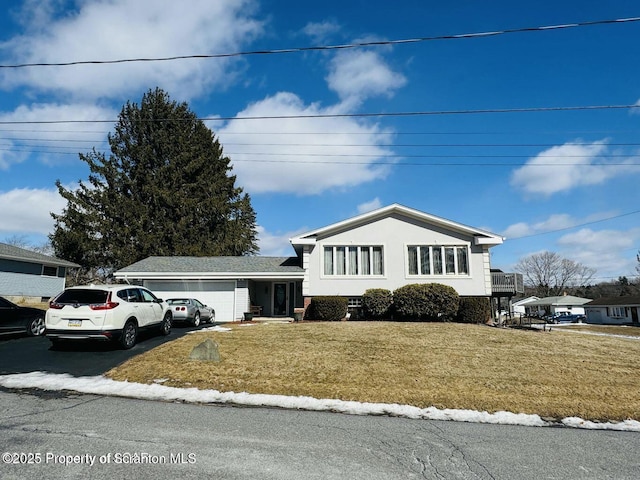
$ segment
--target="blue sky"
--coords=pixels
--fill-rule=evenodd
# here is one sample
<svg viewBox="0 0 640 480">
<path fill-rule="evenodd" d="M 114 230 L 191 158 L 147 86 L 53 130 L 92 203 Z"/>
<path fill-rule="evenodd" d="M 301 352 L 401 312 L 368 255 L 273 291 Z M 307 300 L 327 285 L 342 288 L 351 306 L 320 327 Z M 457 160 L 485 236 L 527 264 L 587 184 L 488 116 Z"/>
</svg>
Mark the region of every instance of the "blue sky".
<svg viewBox="0 0 640 480">
<path fill-rule="evenodd" d="M 640 112 L 630 108 L 529 112 L 327 117 L 308 119 L 227 120 L 235 117 L 457 111 L 636 104 L 640 99 L 640 21 L 450 40 L 438 40 L 349 49 L 153 62 L 55 67 L 0 68 L 0 222 L 0 241 L 19 236 L 36 245 L 44 243 L 53 224 L 48 212 L 60 212 L 65 204 L 55 191 L 55 179 L 70 187 L 89 174 L 76 153 L 105 148 L 106 135 L 114 126 L 107 122 L 38 124 L 13 122 L 114 119 L 127 99 L 138 103 L 145 91 L 158 85 L 201 117 L 227 119 L 207 122 L 230 155 L 238 185 L 251 195 L 259 227 L 261 255 L 292 255 L 288 238 L 393 202 L 506 236 L 506 242 L 492 250 L 492 267 L 510 270 L 521 257 L 547 249 L 596 269 L 596 282 L 634 275 L 639 244 Z M 3 2 L 4 13 L 0 17 L 0 65 L 216 54 L 429 37 L 597 21 L 640 16 L 638 1 L 603 2 L 599 0 L 518 2 L 506 1 L 409 1 L 187 0 L 27 0 Z"/>
</svg>

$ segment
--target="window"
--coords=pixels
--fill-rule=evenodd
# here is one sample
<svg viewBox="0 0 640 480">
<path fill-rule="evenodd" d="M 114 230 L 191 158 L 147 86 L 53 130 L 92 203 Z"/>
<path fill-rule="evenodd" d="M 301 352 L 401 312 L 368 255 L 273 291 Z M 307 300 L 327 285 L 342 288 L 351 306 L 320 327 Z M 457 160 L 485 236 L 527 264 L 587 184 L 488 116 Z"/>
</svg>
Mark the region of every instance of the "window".
<svg viewBox="0 0 640 480">
<path fill-rule="evenodd" d="M 412 276 L 439 275 L 469 275 L 468 250 L 468 246 L 444 246 L 422 245 L 410 245 L 407 247 L 408 275 Z"/>
<path fill-rule="evenodd" d="M 609 316 L 616 318 L 624 318 L 626 315 L 625 307 L 611 307 L 611 315 Z"/>
<path fill-rule="evenodd" d="M 49 266 L 43 266 L 42 275 L 45 276 L 51 276 L 56 277 L 58 274 L 58 269 L 57 267 Z"/>
<path fill-rule="evenodd" d="M 362 307 L 362 298 L 360 297 L 349 297 L 348 300 L 348 308 L 358 308 Z"/>
<path fill-rule="evenodd" d="M 324 253 L 323 261 L 324 269 L 324 275 L 357 276 L 384 275 L 384 257 L 383 246 L 324 246 Z"/>
</svg>

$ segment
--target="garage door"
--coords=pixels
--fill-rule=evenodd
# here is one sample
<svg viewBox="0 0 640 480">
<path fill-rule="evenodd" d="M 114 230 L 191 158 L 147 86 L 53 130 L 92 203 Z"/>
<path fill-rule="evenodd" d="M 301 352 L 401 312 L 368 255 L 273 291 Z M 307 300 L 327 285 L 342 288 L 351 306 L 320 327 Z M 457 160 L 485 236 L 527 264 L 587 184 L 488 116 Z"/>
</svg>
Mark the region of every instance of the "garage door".
<svg viewBox="0 0 640 480">
<path fill-rule="evenodd" d="M 144 282 L 144 286 L 148 288 L 155 294 L 164 299 L 179 297 L 195 298 L 205 304 L 214 308 L 216 313 L 216 321 L 221 322 L 234 321 L 235 313 L 234 309 L 235 303 L 235 281 L 226 282 L 206 281 L 172 281 L 155 280 Z"/>
</svg>

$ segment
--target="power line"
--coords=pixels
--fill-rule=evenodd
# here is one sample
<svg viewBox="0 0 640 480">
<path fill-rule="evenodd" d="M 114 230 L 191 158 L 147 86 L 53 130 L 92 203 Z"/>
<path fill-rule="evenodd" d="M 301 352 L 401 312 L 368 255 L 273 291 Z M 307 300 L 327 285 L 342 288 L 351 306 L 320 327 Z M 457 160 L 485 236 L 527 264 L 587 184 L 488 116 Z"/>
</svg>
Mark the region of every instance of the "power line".
<svg viewBox="0 0 640 480">
<path fill-rule="evenodd" d="M 361 118 L 384 117 L 453 115 L 480 114 L 522 113 L 541 112 L 579 111 L 600 110 L 640 109 L 640 104 L 628 104 L 624 105 L 591 105 L 556 107 L 540 107 L 477 109 L 429 111 L 361 113 L 345 114 L 327 114 L 258 116 L 214 117 L 204 117 L 196 119 L 202 121 L 225 121 L 258 120 L 311 119 L 342 118 Z M 99 123 L 115 123 L 119 120 L 104 120 L 74 120 L 0 121 L 0 125 L 24 125 L 47 124 L 76 124 Z M 156 118 L 149 120 L 137 120 L 141 123 L 175 121 L 180 119 Z M 183 119 L 190 122 L 194 119 Z"/>
<path fill-rule="evenodd" d="M 423 143 L 419 144 L 385 143 L 373 143 L 351 144 L 329 143 L 259 143 L 255 142 L 245 143 L 221 142 L 224 147 L 254 147 L 258 146 L 281 147 L 311 147 L 334 148 L 338 147 L 342 148 L 359 147 L 387 147 L 406 148 L 411 147 L 430 148 L 434 147 L 441 148 L 482 148 L 486 147 L 495 148 L 506 148 L 535 147 L 546 148 L 562 146 L 556 143 L 504 144 L 468 144 L 464 143 L 452 144 L 445 144 Z M 105 139 L 88 140 L 72 139 L 48 138 L 4 138 L 0 137 L 0 141 L 7 141 L 12 143 L 0 144 L 6 146 L 49 148 L 49 145 L 41 145 L 22 142 L 40 142 L 63 143 L 96 144 L 105 145 L 109 142 Z M 640 146 L 640 143 L 606 143 L 602 146 Z M 594 146 L 593 142 L 567 142 L 572 146 Z M 621 156 L 638 156 L 634 154 L 628 155 L 624 154 L 611 154 L 612 157 Z M 60 146 L 54 148 L 76 148 Z M 563 157 L 571 155 L 560 155 Z"/>
<path fill-rule="evenodd" d="M 342 135 L 357 136 L 355 135 L 390 134 L 395 136 L 440 135 L 512 135 L 534 134 L 536 135 L 581 134 L 628 134 L 630 133 L 637 134 L 637 130 L 556 130 L 550 131 L 528 130 L 526 131 L 435 131 L 411 132 L 393 131 L 387 132 L 383 131 L 379 132 L 350 132 L 346 131 L 334 132 L 320 132 L 316 131 L 298 132 L 285 132 L 271 131 L 251 132 L 251 135 L 312 135 L 316 136 L 331 135 L 331 136 Z M 39 133 L 56 133 L 105 134 L 105 131 L 76 130 L 70 129 L 59 130 L 39 129 L 20 129 L 0 128 L 0 132 Z M 225 132 L 224 136 L 239 135 L 247 135 L 247 132 Z"/>
<path fill-rule="evenodd" d="M 518 33 L 560 30 L 600 25 L 630 23 L 640 21 L 640 17 L 622 18 L 555 25 L 515 28 L 481 32 L 421 37 L 382 41 L 359 42 L 346 44 L 302 47 L 248 51 L 228 53 L 211 54 L 182 55 L 163 57 L 135 58 L 108 60 L 96 60 L 57 62 L 42 62 L 0 65 L 0 68 L 14 68 L 88 65 L 113 64 L 140 62 L 161 62 L 191 59 L 203 59 L 226 58 L 244 56 L 283 54 L 316 51 L 325 51 L 407 44 L 435 41 L 483 38 Z"/>
<path fill-rule="evenodd" d="M 633 167 L 639 167 L 640 163 L 599 163 L 591 164 L 564 162 L 537 163 L 531 164 L 524 162 L 482 162 L 478 163 L 466 162 L 438 162 L 434 161 L 428 162 L 402 161 L 379 161 L 375 160 L 369 161 L 315 160 L 300 161 L 300 157 L 354 157 L 377 158 L 423 158 L 493 158 L 498 156 L 488 155 L 484 156 L 462 155 L 458 156 L 436 155 L 418 155 L 414 156 L 392 155 L 361 155 L 317 154 L 261 154 L 276 156 L 295 156 L 297 159 L 290 160 L 274 159 L 230 158 L 231 163 L 296 164 L 343 165 L 392 166 L 406 167 L 413 166 L 473 167 L 519 167 L 523 166 L 536 167 L 554 167 L 569 166 L 582 167 L 612 167 L 616 166 Z M 77 151 L 72 152 L 52 150 L 41 150 L 6 148 L 0 148 L 0 151 L 6 151 L 28 153 L 64 155 L 79 155 Z M 241 155 L 236 153 L 227 153 L 226 156 Z M 259 153 L 251 153 L 246 155 L 262 155 Z M 525 155 L 514 158 L 526 158 Z"/>
<path fill-rule="evenodd" d="M 512 237 L 508 240 L 517 240 L 550 234 L 573 229 L 585 226 L 603 222 L 627 216 L 634 215 L 640 213 L 640 210 L 634 211 L 597 220 L 574 225 L 573 226 L 565 227 L 544 232 L 516 237 Z"/>
</svg>

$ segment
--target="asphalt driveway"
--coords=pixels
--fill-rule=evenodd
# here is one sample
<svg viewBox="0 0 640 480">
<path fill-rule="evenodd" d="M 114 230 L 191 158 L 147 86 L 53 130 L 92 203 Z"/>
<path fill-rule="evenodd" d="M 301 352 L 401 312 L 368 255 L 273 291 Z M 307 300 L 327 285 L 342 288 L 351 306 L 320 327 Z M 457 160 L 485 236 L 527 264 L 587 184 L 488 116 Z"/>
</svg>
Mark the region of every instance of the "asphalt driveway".
<svg viewBox="0 0 640 480">
<path fill-rule="evenodd" d="M 64 344 L 53 348 L 51 342 L 45 337 L 30 337 L 18 335 L 6 336 L 0 336 L 0 375 L 37 371 L 44 371 L 52 373 L 66 373 L 76 376 L 89 376 L 100 375 L 132 357 L 145 352 L 168 341 L 174 340 L 194 330 L 211 326 L 207 324 L 197 327 L 174 325 L 170 335 L 166 336 L 146 333 L 141 333 L 135 346 L 129 350 L 121 350 L 116 344 L 97 342 L 76 342 Z"/>
</svg>

